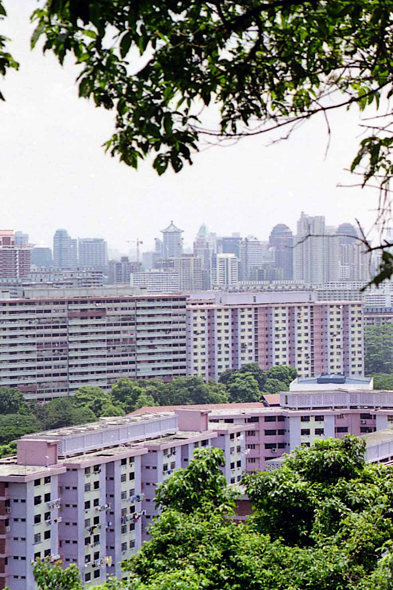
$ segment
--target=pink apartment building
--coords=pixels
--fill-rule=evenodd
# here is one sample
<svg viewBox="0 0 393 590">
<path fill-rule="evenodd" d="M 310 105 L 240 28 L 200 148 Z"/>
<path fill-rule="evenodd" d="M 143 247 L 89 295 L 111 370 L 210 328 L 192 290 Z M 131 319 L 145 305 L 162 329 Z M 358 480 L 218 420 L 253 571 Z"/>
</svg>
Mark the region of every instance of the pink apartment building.
<svg viewBox="0 0 393 590">
<path fill-rule="evenodd" d="M 316 300 L 316 294 L 312 292 L 224 293 L 205 292 L 198 294 L 191 294 L 187 304 L 187 375 L 200 375 L 206 380 L 213 379 L 217 380 L 222 372 L 228 369 L 235 369 L 246 363 L 255 362 L 264 370 L 276 365 L 291 365 L 304 377 L 328 373 L 343 373 L 349 376 L 363 375 L 364 368 L 363 351 L 363 311 L 361 302 L 321 302 Z"/>
<path fill-rule="evenodd" d="M 147 537 L 149 524 L 157 513 L 154 501 L 156 485 L 166 480 L 176 468 L 186 467 L 196 448 L 215 446 L 223 449 L 226 459 L 223 471 L 229 484 L 238 484 L 245 469 L 245 424 L 210 424 L 206 410 L 179 409 L 175 412 L 141 413 L 136 416 L 102 419 L 97 423 L 45 432 L 26 436 L 18 440 L 18 456 L 0 460 L 0 588 L 8 587 L 12 590 L 32 590 L 35 586 L 33 575 L 33 561 L 47 557 L 54 561 L 61 559 L 65 567 L 72 563 L 78 565 L 84 585 L 101 584 L 110 576 L 122 577 L 121 562 L 131 557 Z"/>
</svg>

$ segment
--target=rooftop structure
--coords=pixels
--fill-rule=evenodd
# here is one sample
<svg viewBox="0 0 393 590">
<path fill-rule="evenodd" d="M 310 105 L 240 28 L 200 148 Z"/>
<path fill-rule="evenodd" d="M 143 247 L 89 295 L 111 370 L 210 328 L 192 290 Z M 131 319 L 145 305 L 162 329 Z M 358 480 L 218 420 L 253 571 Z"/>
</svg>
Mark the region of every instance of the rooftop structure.
<svg viewBox="0 0 393 590">
<path fill-rule="evenodd" d="M 373 390 L 373 377 L 348 376 L 343 374 L 322 374 L 316 377 L 297 377 L 290 385 L 290 391 L 324 391 L 328 388 L 330 390 L 339 390 L 343 389 L 350 390 Z"/>
</svg>

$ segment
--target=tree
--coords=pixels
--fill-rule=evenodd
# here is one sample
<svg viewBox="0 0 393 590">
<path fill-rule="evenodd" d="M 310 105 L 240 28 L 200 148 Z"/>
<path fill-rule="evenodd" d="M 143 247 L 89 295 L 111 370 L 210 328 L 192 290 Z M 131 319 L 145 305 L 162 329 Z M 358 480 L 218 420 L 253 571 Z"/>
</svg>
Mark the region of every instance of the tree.
<svg viewBox="0 0 393 590">
<path fill-rule="evenodd" d="M 35 562 L 33 572 L 39 590 L 82 590 L 82 586 L 78 567 L 74 563 L 65 569 L 62 568 L 61 562 L 50 563 L 50 558 L 47 558 L 42 562 L 38 560 Z"/>
<path fill-rule="evenodd" d="M 266 375 L 267 375 L 266 371 L 263 371 L 257 363 L 247 363 L 249 364 L 242 365 L 238 371 L 241 373 L 246 373 L 251 374 L 258 383 L 260 391 L 263 391 L 266 380 Z"/>
<path fill-rule="evenodd" d="M 280 381 L 289 386 L 292 381 L 297 378 L 297 371 L 294 367 L 282 365 L 274 366 L 267 370 L 265 373 L 267 379 L 274 379 Z"/>
<path fill-rule="evenodd" d="M 237 495 L 234 491 L 227 487 L 226 479 L 220 468 L 225 465 L 222 449 L 212 448 L 202 448 L 194 450 L 193 459 L 185 469 L 178 470 L 165 482 L 157 488 L 156 503 L 162 510 L 172 509 L 184 513 L 190 513 L 200 509 L 206 510 L 210 512 L 214 509 L 223 511 L 227 514 L 232 513 Z"/>
<path fill-rule="evenodd" d="M 289 129 L 317 114 L 340 108 L 376 106 L 383 91 L 391 88 L 391 66 L 388 58 L 390 43 L 390 2 L 332 0 L 319 2 L 304 0 L 251 0 L 247 3 L 231 0 L 192 3 L 185 1 L 164 3 L 157 1 L 133 5 L 126 1 L 114 2 L 90 0 L 46 2 L 45 8 L 35 11 L 33 18 L 37 26 L 32 42 L 34 46 L 41 34 L 45 36 L 44 51 L 52 50 L 62 64 L 67 53 L 73 53 L 82 70 L 79 79 L 79 96 L 93 99 L 97 106 L 116 110 L 116 131 L 106 148 L 132 167 L 151 152 L 156 154 L 153 166 L 162 174 L 170 163 L 177 173 L 185 161 L 190 161 L 200 135 L 236 138 L 261 133 L 270 129 Z M 391 167 L 383 158 L 390 145 L 388 133 L 384 134 L 385 144 L 378 142 L 374 131 L 362 143 L 358 164 L 370 154 L 376 156 L 367 169 L 366 178 L 386 165 L 388 175 Z M 199 102 L 206 106 L 214 102 L 219 108 L 219 125 L 213 129 L 206 129 L 202 118 L 198 117 Z M 129 69 L 135 53 L 141 55 L 140 66 Z M 381 150 L 379 159 L 376 146 Z"/>
<path fill-rule="evenodd" d="M 100 413 L 100 417 L 107 417 L 124 416 L 125 412 L 118 406 L 114 406 L 114 405 L 109 404 L 104 406 L 103 407 Z"/>
<path fill-rule="evenodd" d="M 230 403 L 255 402 L 260 401 L 261 395 L 257 380 L 250 374 L 246 373 L 238 374 L 229 382 L 228 387 L 229 399 Z"/>
<path fill-rule="evenodd" d="M 96 417 L 100 417 L 105 406 L 111 405 L 112 399 L 110 395 L 99 387 L 83 386 L 75 392 L 73 399 L 74 407 L 85 407 L 90 409 Z"/>
<path fill-rule="evenodd" d="M 393 555 L 391 539 L 391 524 L 393 468 L 379 465 L 366 465 L 364 459 L 364 443 L 354 437 L 347 437 L 341 440 L 321 440 L 310 448 L 301 448 L 291 454 L 280 470 L 245 475 L 243 484 L 255 507 L 255 514 L 244 523 L 235 524 L 219 506 L 210 510 L 199 498 L 213 493 L 216 466 L 197 465 L 201 458 L 203 463 L 210 451 L 206 450 L 202 457 L 196 455 L 186 472 L 177 471 L 160 489 L 164 499 L 162 513 L 150 528 L 150 539 L 126 567 L 131 573 L 130 586 L 145 590 L 174 589 L 237 590 L 243 588 L 253 590 L 338 590 L 387 590 L 391 588 Z"/>
<path fill-rule="evenodd" d="M 366 374 L 379 373 L 393 373 L 393 324 L 387 324 L 382 326 L 366 326 L 364 331 L 365 337 L 365 366 Z"/>
<path fill-rule="evenodd" d="M 17 62 L 13 59 L 12 55 L 5 50 L 7 38 L 0 34 L 0 75 L 5 75 L 8 69 L 12 68 L 17 70 L 19 66 Z M 0 23 L 6 15 L 6 12 L 2 1 L 0 0 Z M 0 100 L 4 100 L 4 95 L 0 92 Z"/>
<path fill-rule="evenodd" d="M 265 384 L 264 391 L 271 394 L 278 393 L 281 391 L 288 391 L 288 387 L 286 383 L 273 378 L 268 378 Z"/>
<path fill-rule="evenodd" d="M 139 396 L 136 402 L 135 407 L 136 410 L 145 407 L 151 407 L 156 405 L 152 396 L 147 394 L 143 391 Z"/>
<path fill-rule="evenodd" d="M 112 388 L 111 393 L 114 405 L 118 406 L 126 413 L 134 411 L 137 400 L 143 391 L 143 389 L 136 383 L 127 378 L 121 378 Z"/>
<path fill-rule="evenodd" d="M 93 412 L 88 408 L 80 407 L 76 407 L 72 397 L 66 397 L 62 398 L 58 398 L 51 401 L 46 405 L 46 412 L 43 426 L 45 430 L 50 429 L 55 429 L 69 426 L 82 424 L 96 421 L 98 419 Z"/>
<path fill-rule="evenodd" d="M 6 414 L 8 415 L 0 415 L 0 445 L 6 445 L 26 434 L 30 434 L 39 430 L 39 424 L 34 415 Z"/>
<path fill-rule="evenodd" d="M 0 446 L 0 459 L 10 456 L 12 456 L 16 454 L 17 449 L 17 445 L 16 441 L 14 441 L 10 443 L 5 445 Z"/>
<path fill-rule="evenodd" d="M 23 395 L 19 390 L 6 387 L 0 387 L 0 414 L 24 414 L 29 413 L 28 407 Z"/>
<path fill-rule="evenodd" d="M 217 403 L 226 403 L 227 399 L 225 390 L 221 387 L 207 385 L 201 377 L 180 377 L 166 384 L 165 389 L 165 401 L 164 405 L 206 404 Z"/>
<path fill-rule="evenodd" d="M 374 379 L 374 387 L 373 385 L 374 390 L 393 390 L 393 374 L 385 374 L 381 373 L 383 374 L 376 374 L 372 375 Z"/>
</svg>

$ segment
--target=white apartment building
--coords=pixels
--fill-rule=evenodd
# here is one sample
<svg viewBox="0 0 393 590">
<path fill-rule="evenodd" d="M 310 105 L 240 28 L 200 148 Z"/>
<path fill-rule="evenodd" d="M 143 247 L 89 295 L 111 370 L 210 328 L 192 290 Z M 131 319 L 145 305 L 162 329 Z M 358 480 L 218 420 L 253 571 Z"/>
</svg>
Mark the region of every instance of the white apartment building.
<svg viewBox="0 0 393 590">
<path fill-rule="evenodd" d="M 135 296 L 131 288 L 119 290 L 115 288 L 85 289 L 33 290 L 29 299 L 0 299 L 0 386 L 16 387 L 25 394 L 27 398 L 42 400 L 72 393 L 84 385 L 98 386 L 107 391 L 119 378 L 128 377 L 133 380 L 156 377 L 165 380 L 186 375 L 186 295 Z"/>
</svg>

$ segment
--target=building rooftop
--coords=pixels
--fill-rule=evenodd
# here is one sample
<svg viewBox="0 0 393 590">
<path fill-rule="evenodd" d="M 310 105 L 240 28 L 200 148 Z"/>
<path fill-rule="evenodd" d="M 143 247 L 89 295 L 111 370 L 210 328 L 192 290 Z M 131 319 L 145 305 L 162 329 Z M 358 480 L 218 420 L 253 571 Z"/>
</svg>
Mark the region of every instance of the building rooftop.
<svg viewBox="0 0 393 590">
<path fill-rule="evenodd" d="M 382 443 L 389 442 L 393 442 L 393 424 L 387 428 L 371 433 L 365 434 L 360 437 L 365 440 L 367 447 Z"/>
<path fill-rule="evenodd" d="M 184 230 L 177 228 L 174 224 L 172 220 L 170 224 L 166 229 L 161 230 L 161 233 L 183 233 Z"/>
</svg>

